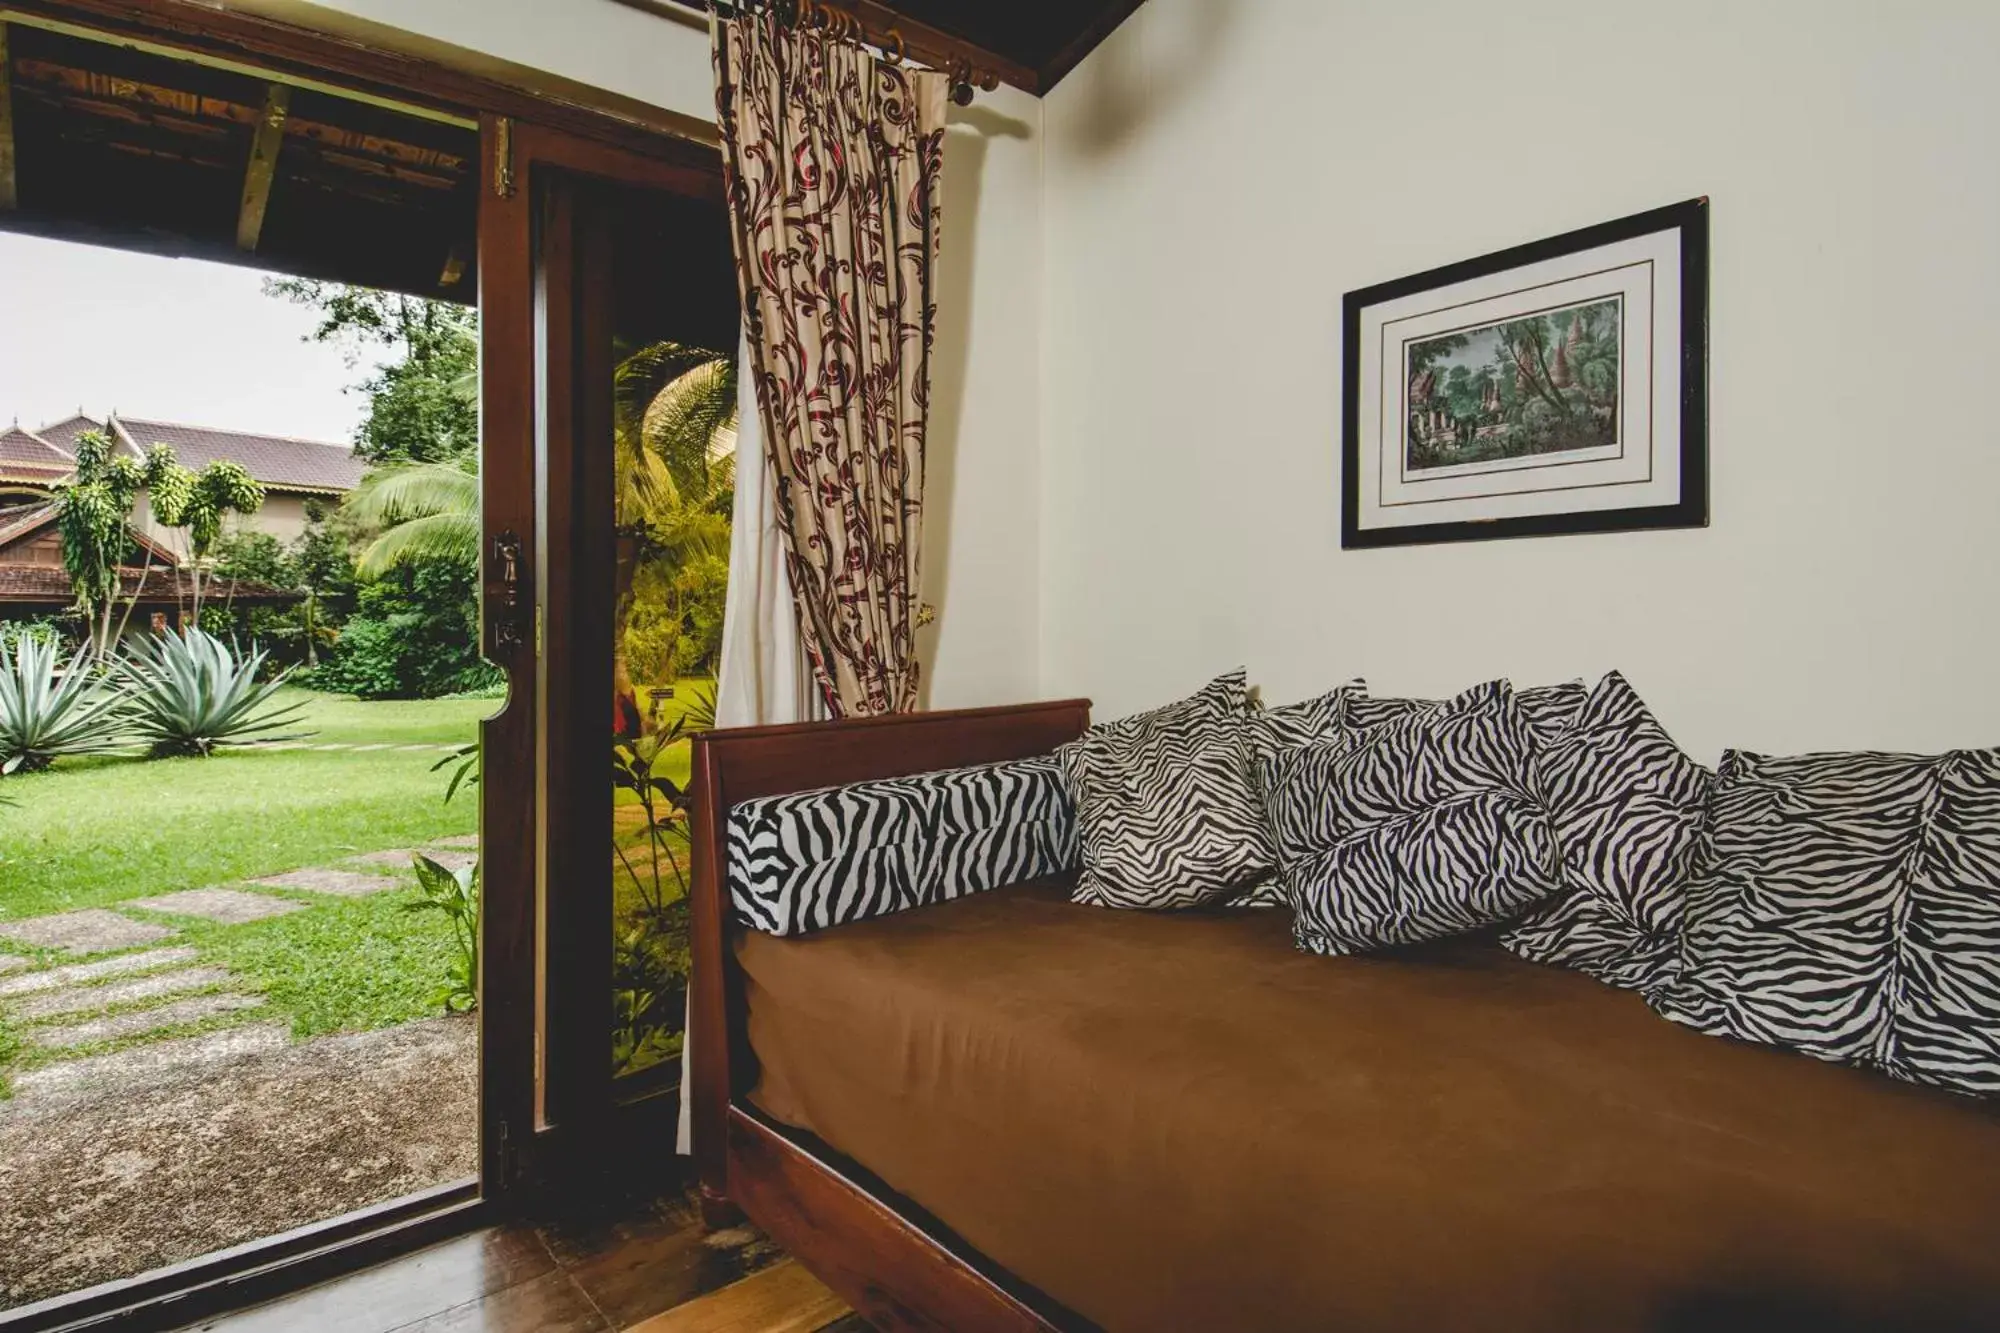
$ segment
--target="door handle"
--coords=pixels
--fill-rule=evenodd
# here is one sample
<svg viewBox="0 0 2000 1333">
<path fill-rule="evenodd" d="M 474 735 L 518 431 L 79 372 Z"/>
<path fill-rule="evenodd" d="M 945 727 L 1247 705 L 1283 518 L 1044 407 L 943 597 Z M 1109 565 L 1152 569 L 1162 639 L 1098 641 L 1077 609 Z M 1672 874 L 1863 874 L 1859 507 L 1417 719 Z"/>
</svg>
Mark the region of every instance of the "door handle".
<svg viewBox="0 0 2000 1333">
<path fill-rule="evenodd" d="M 512 656 L 525 641 L 525 605 L 522 541 L 514 531 L 506 530 L 494 536 L 491 542 L 484 599 L 488 629 L 489 649 L 494 656 Z"/>
</svg>

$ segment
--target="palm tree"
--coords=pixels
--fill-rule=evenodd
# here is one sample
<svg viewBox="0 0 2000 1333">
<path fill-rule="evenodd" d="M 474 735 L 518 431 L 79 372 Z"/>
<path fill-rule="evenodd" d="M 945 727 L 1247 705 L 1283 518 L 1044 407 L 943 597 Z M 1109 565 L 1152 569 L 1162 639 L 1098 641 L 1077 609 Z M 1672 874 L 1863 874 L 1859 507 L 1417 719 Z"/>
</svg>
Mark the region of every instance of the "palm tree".
<svg viewBox="0 0 2000 1333">
<path fill-rule="evenodd" d="M 615 518 L 617 539 L 614 651 L 620 697 L 631 691 L 625 663 L 625 642 L 641 567 L 685 567 L 706 556 L 726 557 L 729 539 L 728 498 L 733 489 L 737 388 L 733 359 L 673 342 L 655 342 L 621 360 L 614 378 Z M 479 558 L 479 481 L 468 465 L 425 463 L 380 468 L 370 473 L 346 502 L 346 513 L 376 535 L 362 551 L 357 572 L 374 578 L 399 565 L 438 560 L 477 570 Z"/>
<path fill-rule="evenodd" d="M 682 580 L 656 577 L 667 570 L 686 571 L 704 557 L 726 558 L 729 540 L 728 497 L 733 490 L 737 397 L 735 361 L 707 350 L 657 341 L 621 360 L 614 381 L 616 469 L 616 547 L 614 619 L 614 673 L 620 699 L 631 695 L 626 643 L 642 571 L 652 572 L 649 591 L 665 600 L 664 615 L 677 624 L 682 615 Z"/>
<path fill-rule="evenodd" d="M 356 571 L 365 577 L 377 577 L 400 565 L 439 561 L 477 570 L 480 538 L 479 477 L 466 466 L 453 463 L 419 463 L 379 468 L 369 473 L 345 502 L 346 512 L 359 524 L 378 533 L 361 552 Z"/>
</svg>

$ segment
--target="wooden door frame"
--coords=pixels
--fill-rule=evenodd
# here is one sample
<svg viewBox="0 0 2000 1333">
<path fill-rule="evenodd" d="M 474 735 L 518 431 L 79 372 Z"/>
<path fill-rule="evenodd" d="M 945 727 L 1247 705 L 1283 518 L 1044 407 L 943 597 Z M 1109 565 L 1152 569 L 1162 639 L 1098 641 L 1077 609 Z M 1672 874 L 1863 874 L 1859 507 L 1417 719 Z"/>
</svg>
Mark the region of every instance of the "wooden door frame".
<svg viewBox="0 0 2000 1333">
<path fill-rule="evenodd" d="M 0 0 L 0 12 L 35 17 L 202 58 L 236 61 L 477 122 L 481 140 L 480 272 L 483 553 L 482 646 L 509 675 L 510 701 L 481 727 L 488 773 L 535 773 L 533 624 L 515 619 L 521 641 L 499 642 L 505 618 L 493 597 L 505 586 L 491 536 L 510 529 L 522 537 L 521 575 L 533 570 L 536 433 L 531 195 L 523 186 L 535 170 L 553 167 L 700 197 L 721 197 L 720 166 L 711 140 L 696 122 L 687 134 L 586 103 L 530 90 L 417 56 L 194 0 Z M 532 1181 L 559 1185 L 562 1173 L 535 1168 L 550 1159 L 534 1136 L 536 903 L 532 873 L 537 847 L 534 781 L 480 783 L 482 855 L 486 861 L 482 939 L 480 1184 L 440 1188 L 128 1279 L 0 1313 L 0 1333 L 68 1328 L 165 1329 L 285 1294 L 518 1211 L 542 1191 L 523 1188 Z M 531 581 L 515 594 L 534 605 Z M 587 775 L 602 783 L 602 764 Z"/>
<path fill-rule="evenodd" d="M 722 202 L 721 162 L 712 154 L 700 164 L 490 116 L 481 122 L 484 153 L 497 175 L 482 195 L 481 238 L 483 431 L 514 446 L 488 450 L 483 477 L 487 567 L 487 652 L 509 672 L 509 707 L 485 726 L 487 753 L 532 766 L 538 788 L 484 794 L 486 957 L 505 960 L 483 992 L 482 1046 L 488 1095 L 482 1152 L 498 1198 L 515 1189 L 525 1198 L 590 1187 L 607 1170 L 606 1147 L 671 1132 L 679 1101 L 662 1093 L 629 1106 L 618 1106 L 608 1061 L 611 998 L 609 864 L 601 885 L 588 873 L 554 916 L 548 910 L 552 882 L 578 873 L 565 866 L 602 861 L 610 831 L 608 775 L 600 730 L 576 728 L 552 736 L 539 720 L 546 707 L 585 719 L 604 717 L 610 670 L 592 671 L 593 649 L 608 650 L 611 588 L 608 539 L 597 553 L 591 515 L 609 515 L 610 476 L 587 475 L 575 442 L 610 431 L 575 379 L 579 365 L 604 362 L 609 317 L 603 243 L 576 245 L 568 208 L 545 206 L 550 181 L 584 178 Z M 522 604 L 536 616 L 511 656 L 495 647 L 496 538 L 510 532 L 518 541 Z M 542 994 L 552 959 L 562 986 Z M 539 264 L 543 243 L 560 253 Z M 484 301 L 489 280 L 499 299 Z"/>
</svg>

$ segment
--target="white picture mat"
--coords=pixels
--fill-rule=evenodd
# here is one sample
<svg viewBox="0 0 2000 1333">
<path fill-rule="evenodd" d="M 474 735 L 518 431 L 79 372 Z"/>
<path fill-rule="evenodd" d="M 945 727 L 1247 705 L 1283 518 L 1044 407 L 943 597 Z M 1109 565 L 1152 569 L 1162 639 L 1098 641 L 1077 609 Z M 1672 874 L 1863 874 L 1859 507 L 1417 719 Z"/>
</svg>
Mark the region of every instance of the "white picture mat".
<svg viewBox="0 0 2000 1333">
<path fill-rule="evenodd" d="M 1679 228 L 1667 229 L 1368 306 L 1360 312 L 1358 396 L 1358 521 L 1363 529 L 1459 522 L 1674 504 L 1681 500 L 1680 437 L 1681 266 Z M 1406 480 L 1402 475 L 1402 437 L 1408 387 L 1402 368 L 1402 344 L 1413 338 L 1499 322 L 1533 312 L 1584 303 L 1592 296 L 1624 299 L 1619 447 L 1595 458 L 1548 454 L 1506 469 L 1472 469 L 1441 477 L 1429 469 Z M 1385 363 L 1385 343 L 1394 358 Z"/>
</svg>

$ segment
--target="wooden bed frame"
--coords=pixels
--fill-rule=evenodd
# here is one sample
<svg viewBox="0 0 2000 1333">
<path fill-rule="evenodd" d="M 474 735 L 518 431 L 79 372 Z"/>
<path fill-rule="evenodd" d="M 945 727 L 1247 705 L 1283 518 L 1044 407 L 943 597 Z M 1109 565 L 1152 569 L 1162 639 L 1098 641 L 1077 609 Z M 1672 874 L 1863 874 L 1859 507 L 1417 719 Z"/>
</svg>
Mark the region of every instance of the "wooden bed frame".
<svg viewBox="0 0 2000 1333">
<path fill-rule="evenodd" d="M 1089 701 L 1072 701 L 821 723 L 712 731 L 694 737 L 692 767 L 692 981 L 690 1013 L 692 1139 L 705 1219 L 720 1226 L 745 1214 L 879 1329 L 972 1333 L 1089 1329 L 1094 1326 L 991 1263 L 924 1211 L 813 1136 L 776 1124 L 747 1101 L 757 1070 L 746 1036 L 743 988 L 731 940 L 734 930 L 725 880 L 725 828 L 733 802 L 847 783 L 1044 754 L 1081 733 L 1089 722 Z"/>
</svg>

